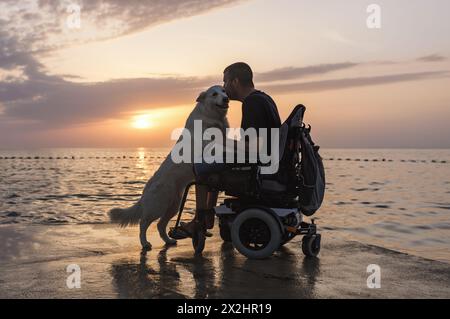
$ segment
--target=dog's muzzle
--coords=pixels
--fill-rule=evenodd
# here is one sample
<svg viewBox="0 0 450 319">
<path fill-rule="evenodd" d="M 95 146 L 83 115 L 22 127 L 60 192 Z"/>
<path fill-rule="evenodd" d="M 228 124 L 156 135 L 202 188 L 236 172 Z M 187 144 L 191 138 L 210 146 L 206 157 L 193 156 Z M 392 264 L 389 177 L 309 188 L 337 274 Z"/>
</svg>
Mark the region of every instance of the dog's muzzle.
<svg viewBox="0 0 450 319">
<path fill-rule="evenodd" d="M 225 104 L 216 104 L 217 107 L 224 109 L 228 109 L 229 108 L 229 104 L 227 103 L 223 103 Z"/>
<path fill-rule="evenodd" d="M 217 104 L 215 105 L 223 109 L 228 109 L 229 107 L 229 99 L 225 97 L 224 99 L 223 97 L 223 104 Z"/>
</svg>

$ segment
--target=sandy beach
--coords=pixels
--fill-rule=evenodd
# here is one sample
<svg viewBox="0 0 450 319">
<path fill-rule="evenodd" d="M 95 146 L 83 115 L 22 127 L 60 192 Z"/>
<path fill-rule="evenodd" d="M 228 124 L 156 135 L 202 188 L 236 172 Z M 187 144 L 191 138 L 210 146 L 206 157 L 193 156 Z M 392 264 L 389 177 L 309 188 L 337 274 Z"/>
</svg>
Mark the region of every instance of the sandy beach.
<svg viewBox="0 0 450 319">
<path fill-rule="evenodd" d="M 426 259 L 378 247 L 345 240 L 323 231 L 322 250 L 318 258 L 310 259 L 304 257 L 300 248 L 301 237 L 296 238 L 276 253 L 272 258 L 261 261 L 248 260 L 229 245 L 222 242 L 215 227 L 214 237 L 207 239 L 206 248 L 202 257 L 194 257 L 190 240 L 179 241 L 177 246 L 166 248 L 152 228 L 150 238 L 154 249 L 143 255 L 137 240 L 138 228 L 121 229 L 106 224 L 100 225 L 65 225 L 48 227 L 44 225 L 0 225 L 0 298 L 450 298 L 450 264 Z M 381 289 L 368 289 L 366 268 L 370 263 L 381 266 Z M 68 289 L 66 282 L 68 276 L 67 267 L 72 263 L 81 267 L 81 288 Z"/>
</svg>

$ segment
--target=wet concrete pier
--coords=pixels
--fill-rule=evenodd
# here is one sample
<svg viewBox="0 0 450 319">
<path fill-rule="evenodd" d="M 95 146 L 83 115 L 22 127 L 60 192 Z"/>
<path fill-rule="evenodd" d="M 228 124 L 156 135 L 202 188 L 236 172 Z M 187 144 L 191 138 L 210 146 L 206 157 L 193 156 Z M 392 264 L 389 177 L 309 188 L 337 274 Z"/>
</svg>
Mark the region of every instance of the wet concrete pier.
<svg viewBox="0 0 450 319">
<path fill-rule="evenodd" d="M 208 238 L 203 256 L 194 257 L 190 240 L 180 240 L 176 246 L 166 247 L 156 234 L 154 224 L 150 231 L 153 250 L 143 254 L 138 245 L 138 228 L 120 229 L 110 225 L 64 225 L 58 226 L 26 225 L 8 225 L 0 227 L 0 298 L 431 298 L 450 298 L 450 264 L 426 259 L 356 242 L 348 241 L 326 231 L 322 232 L 323 236 L 322 250 L 318 258 L 304 258 L 300 246 L 301 237 L 295 239 L 266 260 L 248 260 L 237 252 L 230 244 L 222 242 L 215 229 L 213 238 Z M 367 267 L 370 263 L 379 265 L 381 270 L 381 289 L 370 289 L 367 285 Z M 80 266 L 81 287 L 69 289 L 66 282 L 71 273 L 66 270 L 71 263 Z"/>
</svg>

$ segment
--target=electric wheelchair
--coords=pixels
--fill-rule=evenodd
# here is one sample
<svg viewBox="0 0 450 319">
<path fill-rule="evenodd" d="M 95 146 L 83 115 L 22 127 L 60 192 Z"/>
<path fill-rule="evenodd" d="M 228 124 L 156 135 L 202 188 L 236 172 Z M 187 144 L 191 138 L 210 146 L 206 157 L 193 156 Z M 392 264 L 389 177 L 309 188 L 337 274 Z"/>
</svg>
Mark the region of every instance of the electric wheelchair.
<svg viewBox="0 0 450 319">
<path fill-rule="evenodd" d="M 279 140 L 279 167 L 277 173 L 268 175 L 261 173 L 261 163 L 229 164 L 220 172 L 198 177 L 194 183 L 189 184 L 186 188 L 175 226 L 169 232 L 169 237 L 179 225 L 184 206 L 190 187 L 195 184 L 207 185 L 211 191 L 224 191 L 227 198 L 213 209 L 219 221 L 220 237 L 227 242 L 231 242 L 238 251 L 250 259 L 262 259 L 271 256 L 275 251 L 298 235 L 303 235 L 302 244 L 302 251 L 307 256 L 317 256 L 320 250 L 321 236 L 317 231 L 317 227 L 313 218 L 309 224 L 302 219 L 304 215 L 310 216 L 319 208 L 323 198 L 323 193 L 318 195 L 314 192 L 314 185 L 306 185 L 304 176 L 311 173 L 305 171 L 304 154 L 304 141 L 310 142 L 322 165 L 321 157 L 317 152 L 319 147 L 314 145 L 309 135 L 311 127 L 307 128 L 303 122 L 303 118 L 306 108 L 302 105 L 297 105 L 280 128 Z M 192 241 L 196 254 L 202 253 L 205 245 L 206 231 L 204 226 L 202 214 L 197 213 L 195 218 L 199 220 L 198 227 L 192 236 Z M 323 165 L 320 171 L 313 174 L 321 174 L 323 192 L 325 188 Z M 314 196 L 317 202 L 313 210 L 308 207 L 309 203 Z"/>
</svg>

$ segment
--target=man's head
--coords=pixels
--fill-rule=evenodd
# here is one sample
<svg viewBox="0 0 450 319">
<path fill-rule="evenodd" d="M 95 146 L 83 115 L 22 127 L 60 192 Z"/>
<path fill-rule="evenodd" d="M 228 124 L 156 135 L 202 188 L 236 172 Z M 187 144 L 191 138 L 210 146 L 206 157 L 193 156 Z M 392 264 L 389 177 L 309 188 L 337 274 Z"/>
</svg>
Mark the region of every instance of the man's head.
<svg viewBox="0 0 450 319">
<path fill-rule="evenodd" d="M 242 101 L 248 94 L 248 92 L 254 89 L 253 77 L 253 73 L 249 65 L 243 62 L 239 62 L 229 65 L 224 71 L 224 79 L 223 77 L 224 84 L 224 88 L 228 96 L 232 100 L 237 100 Z"/>
</svg>

